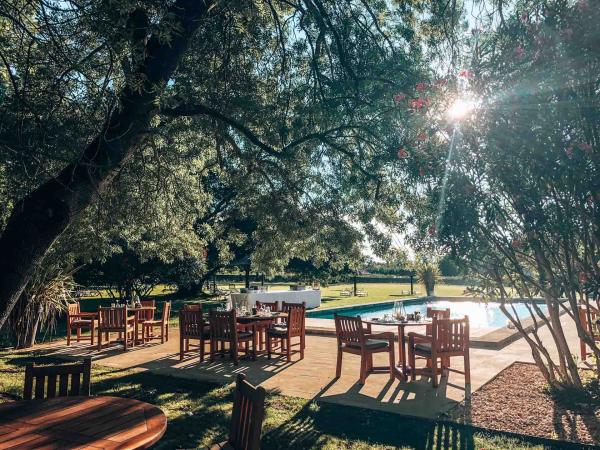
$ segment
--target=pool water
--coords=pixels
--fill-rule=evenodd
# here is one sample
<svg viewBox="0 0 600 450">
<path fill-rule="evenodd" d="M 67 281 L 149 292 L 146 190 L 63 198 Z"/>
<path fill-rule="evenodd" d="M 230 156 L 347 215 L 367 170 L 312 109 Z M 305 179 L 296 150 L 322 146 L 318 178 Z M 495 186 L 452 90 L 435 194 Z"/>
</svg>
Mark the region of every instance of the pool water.
<svg viewBox="0 0 600 450">
<path fill-rule="evenodd" d="M 508 324 L 509 320 L 500 309 L 500 303 L 496 302 L 458 301 L 446 301 L 404 300 L 405 311 L 409 314 L 418 311 L 425 317 L 427 307 L 434 307 L 440 309 L 450 308 L 452 318 L 458 318 L 468 315 L 471 328 L 495 328 L 504 327 Z M 383 318 L 384 314 L 394 314 L 394 301 L 385 303 L 345 308 L 337 308 L 325 310 L 307 312 L 307 318 L 333 319 L 334 312 L 342 315 L 355 316 L 359 315 L 362 319 Z M 530 314 L 525 303 L 521 302 L 513 302 L 514 306 L 518 316 L 522 319 L 530 318 Z M 537 303 L 544 313 L 547 309 L 544 303 Z"/>
</svg>

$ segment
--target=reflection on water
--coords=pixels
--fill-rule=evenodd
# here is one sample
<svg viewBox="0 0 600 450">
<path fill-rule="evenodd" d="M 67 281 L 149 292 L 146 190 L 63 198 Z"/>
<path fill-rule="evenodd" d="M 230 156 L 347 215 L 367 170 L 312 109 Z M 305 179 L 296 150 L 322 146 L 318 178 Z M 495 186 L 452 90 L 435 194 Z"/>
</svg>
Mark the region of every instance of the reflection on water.
<svg viewBox="0 0 600 450">
<path fill-rule="evenodd" d="M 508 323 L 508 319 L 500 309 L 499 303 L 495 302 L 486 303 L 473 301 L 440 301 L 424 302 L 404 301 L 405 307 L 407 313 L 413 313 L 419 310 L 424 316 L 428 306 L 443 309 L 450 308 L 452 318 L 458 318 L 468 315 L 471 328 L 490 328 L 505 327 Z M 385 304 L 366 306 L 347 309 L 339 309 L 324 311 L 316 311 L 307 313 L 307 317 L 318 318 L 332 319 L 334 312 L 346 315 L 360 315 L 362 319 L 382 318 L 384 314 L 392 314 L 394 311 L 394 303 L 387 303 Z M 518 316 L 524 319 L 530 317 L 529 311 L 524 303 L 513 303 Z M 538 305 L 542 311 L 546 311 L 547 307 L 543 304 Z"/>
</svg>

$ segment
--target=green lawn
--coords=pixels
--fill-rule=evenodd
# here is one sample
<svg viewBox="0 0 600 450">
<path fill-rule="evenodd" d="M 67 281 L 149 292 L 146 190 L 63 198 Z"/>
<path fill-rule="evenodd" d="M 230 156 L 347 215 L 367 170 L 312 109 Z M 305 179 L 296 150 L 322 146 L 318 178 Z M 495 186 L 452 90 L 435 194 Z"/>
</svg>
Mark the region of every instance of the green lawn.
<svg viewBox="0 0 600 450">
<path fill-rule="evenodd" d="M 270 393 L 267 399 L 267 413 L 263 429 L 262 448 L 267 449 L 448 449 L 476 449 L 497 450 L 540 449 L 544 446 L 531 446 L 519 441 L 498 436 L 472 432 L 459 427 L 436 424 L 421 420 L 404 418 L 393 414 L 314 402 Z M 112 395 L 139 399 L 159 406 L 168 415 L 168 426 L 166 436 L 155 446 L 160 449 L 183 448 L 194 448 L 221 440 L 226 436 L 231 411 L 232 395 L 231 385 L 223 387 L 207 383 L 127 370 L 118 370 L 93 364 L 92 393 L 98 395 Z M 24 364 L 35 359 L 37 363 L 54 363 L 53 359 L 46 357 L 42 351 L 17 353 L 0 352 L 0 392 L 20 396 L 22 392 Z"/>
</svg>

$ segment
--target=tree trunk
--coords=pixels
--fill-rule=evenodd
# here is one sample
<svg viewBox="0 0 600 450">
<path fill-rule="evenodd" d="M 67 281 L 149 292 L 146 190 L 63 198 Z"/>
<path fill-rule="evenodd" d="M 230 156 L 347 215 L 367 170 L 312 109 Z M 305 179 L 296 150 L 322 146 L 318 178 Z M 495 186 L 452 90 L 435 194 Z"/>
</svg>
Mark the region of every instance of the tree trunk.
<svg viewBox="0 0 600 450">
<path fill-rule="evenodd" d="M 86 147 L 77 161 L 69 165 L 57 176 L 44 183 L 15 205 L 4 232 L 0 238 L 0 292 L 0 329 L 4 326 L 9 315 L 37 267 L 41 265 L 49 249 L 73 221 L 79 213 L 93 202 L 96 196 L 105 190 L 122 166 L 145 140 L 151 119 L 157 111 L 156 100 L 175 70 L 177 64 L 188 45 L 202 18 L 213 5 L 212 0 L 178 0 L 170 9 L 169 21 L 179 24 L 178 33 L 170 40 L 161 40 L 156 36 L 150 37 L 144 50 L 146 56 L 132 78 L 146 80 L 140 90 L 126 86 L 119 98 L 119 108 L 111 114 L 102 132 Z"/>
</svg>

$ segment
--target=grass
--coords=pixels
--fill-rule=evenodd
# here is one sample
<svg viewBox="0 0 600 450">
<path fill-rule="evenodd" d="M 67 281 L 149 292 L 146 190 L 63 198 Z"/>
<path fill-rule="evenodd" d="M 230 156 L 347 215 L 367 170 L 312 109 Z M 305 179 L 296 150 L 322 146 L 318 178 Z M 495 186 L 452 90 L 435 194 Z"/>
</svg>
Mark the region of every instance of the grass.
<svg viewBox="0 0 600 450">
<path fill-rule="evenodd" d="M 423 420 L 404 418 L 394 414 L 316 402 L 280 395 L 272 391 L 267 398 L 267 413 L 263 427 L 262 447 L 266 449 L 353 449 L 475 449 L 500 450 L 543 449 L 543 446 L 529 445 L 523 442 L 498 435 L 473 432 L 462 427 L 437 424 Z M 143 372 L 116 369 L 93 364 L 92 393 L 96 395 L 109 395 L 133 398 L 155 404 L 163 410 L 168 418 L 167 433 L 155 447 L 160 449 L 183 448 L 196 448 L 222 440 L 226 437 L 231 412 L 232 396 L 232 387 L 212 384 Z M 20 352 L 0 351 L 0 391 L 16 396 L 21 395 L 25 363 L 35 360 L 39 364 L 56 363 L 55 359 L 46 356 L 42 351 Z"/>
</svg>

